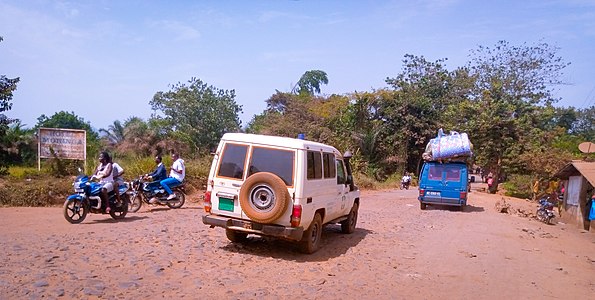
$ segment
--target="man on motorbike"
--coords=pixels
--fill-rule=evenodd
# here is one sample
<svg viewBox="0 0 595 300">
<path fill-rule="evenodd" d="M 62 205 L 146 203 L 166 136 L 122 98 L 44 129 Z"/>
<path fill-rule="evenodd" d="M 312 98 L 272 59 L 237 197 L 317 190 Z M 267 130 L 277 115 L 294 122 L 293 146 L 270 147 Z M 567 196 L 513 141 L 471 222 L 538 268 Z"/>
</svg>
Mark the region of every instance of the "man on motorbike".
<svg viewBox="0 0 595 300">
<path fill-rule="evenodd" d="M 162 159 L 161 155 L 156 155 L 155 158 L 155 162 L 157 165 L 155 170 L 151 173 L 145 174 L 142 179 L 148 180 L 153 182 L 149 183 L 150 186 L 156 186 L 161 183 L 159 182 L 162 180 L 168 177 L 167 176 L 167 175 L 165 167 L 163 163 L 162 164 Z M 158 198 L 154 197 L 149 200 L 149 203 L 153 204 L 158 202 Z"/>
<path fill-rule="evenodd" d="M 107 152 L 104 151 L 99 154 L 99 161 L 100 163 L 91 179 L 99 179 L 99 181 L 102 185 L 102 189 L 100 195 L 101 201 L 107 205 L 106 210 L 109 214 L 111 208 L 109 206 L 108 197 L 108 193 L 113 190 L 113 172 L 112 167 L 111 158 Z"/>
<path fill-rule="evenodd" d="M 404 177 L 403 175 L 401 183 L 404 185 L 409 185 L 411 181 L 411 177 L 408 172 L 405 172 Z"/>
<path fill-rule="evenodd" d="M 156 165 L 157 163 L 156 169 L 151 173 L 146 174 L 145 173 L 144 178 L 149 180 L 152 181 L 160 181 L 166 178 L 167 178 L 166 171 L 164 164 L 162 162 L 162 158 L 160 155 L 156 155 L 155 160 Z"/>
<path fill-rule="evenodd" d="M 160 183 L 168 194 L 167 200 L 171 200 L 177 197 L 172 191 L 170 186 L 178 185 L 182 183 L 184 179 L 185 175 L 185 169 L 184 160 L 180 158 L 176 152 L 171 155 L 173 162 L 170 172 L 170 177 L 167 178 L 161 181 Z"/>
</svg>

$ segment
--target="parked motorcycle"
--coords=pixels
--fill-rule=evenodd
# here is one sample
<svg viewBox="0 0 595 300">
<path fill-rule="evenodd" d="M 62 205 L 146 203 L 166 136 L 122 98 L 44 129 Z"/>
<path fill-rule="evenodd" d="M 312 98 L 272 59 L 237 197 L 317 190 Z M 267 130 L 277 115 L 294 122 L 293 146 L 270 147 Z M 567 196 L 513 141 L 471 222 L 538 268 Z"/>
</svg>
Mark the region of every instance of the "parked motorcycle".
<svg viewBox="0 0 595 300">
<path fill-rule="evenodd" d="M 73 184 L 75 193 L 69 196 L 65 202 L 63 208 L 63 213 L 66 220 L 73 224 L 77 224 L 83 222 L 88 213 L 108 214 L 106 213 L 107 206 L 101 200 L 100 196 L 102 184 L 91 181 L 89 177 L 85 175 L 79 175 L 75 180 Z M 120 201 L 118 202 L 114 191 L 108 193 L 108 204 L 110 208 L 110 215 L 114 220 L 122 219 L 126 216 L 128 209 L 129 197 L 127 193 L 129 185 L 121 185 L 117 190 L 120 195 Z"/>
<path fill-rule="evenodd" d="M 555 214 L 553 211 L 554 207 L 554 203 L 550 200 L 550 198 L 546 196 L 547 197 L 542 197 L 538 202 L 540 206 L 538 208 L 536 213 L 537 219 L 545 223 L 546 224 L 553 224 L 553 219 L 554 221 Z"/>
<path fill-rule="evenodd" d="M 174 199 L 168 200 L 168 194 L 165 190 L 159 183 L 159 181 L 150 182 L 145 180 L 143 176 L 140 177 L 131 182 L 131 190 L 129 193 L 130 201 L 128 211 L 133 212 L 137 212 L 142 206 L 143 202 L 147 204 L 151 204 L 166 205 L 170 208 L 175 208 L 173 209 L 181 208 L 185 202 L 185 190 L 184 183 L 171 187 L 172 192 L 177 196 Z M 157 198 L 157 203 L 152 203 L 148 202 L 153 198 Z"/>
</svg>

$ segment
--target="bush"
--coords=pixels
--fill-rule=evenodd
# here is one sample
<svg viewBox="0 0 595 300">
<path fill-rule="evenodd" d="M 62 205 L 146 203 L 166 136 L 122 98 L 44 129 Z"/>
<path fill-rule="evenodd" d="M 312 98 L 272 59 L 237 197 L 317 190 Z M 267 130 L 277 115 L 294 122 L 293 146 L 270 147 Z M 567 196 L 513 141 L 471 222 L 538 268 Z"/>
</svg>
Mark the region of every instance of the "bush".
<svg viewBox="0 0 595 300">
<path fill-rule="evenodd" d="M 507 196 L 520 198 L 531 199 L 532 197 L 532 177 L 529 175 L 525 175 L 513 174 L 507 178 L 507 181 L 503 185 L 504 189 L 506 190 L 505 195 Z"/>
<path fill-rule="evenodd" d="M 72 193 L 72 179 L 62 178 L 59 179 L 47 178 L 45 179 L 29 179 L 25 180 L 13 179 L 3 180 L 0 186 L 0 205 L 5 206 L 49 206 L 62 205 L 68 195 Z"/>
</svg>

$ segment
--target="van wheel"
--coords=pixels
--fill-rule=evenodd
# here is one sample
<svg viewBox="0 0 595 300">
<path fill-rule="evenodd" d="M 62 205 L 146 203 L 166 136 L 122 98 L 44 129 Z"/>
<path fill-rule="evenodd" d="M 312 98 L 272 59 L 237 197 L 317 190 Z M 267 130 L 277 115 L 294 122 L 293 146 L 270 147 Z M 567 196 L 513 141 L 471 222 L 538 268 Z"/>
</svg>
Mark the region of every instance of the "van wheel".
<svg viewBox="0 0 595 300">
<path fill-rule="evenodd" d="M 300 250 L 304 253 L 311 254 L 318 250 L 320 244 L 322 229 L 322 220 L 320 214 L 316 213 L 313 220 L 308 229 L 304 234 L 300 243 Z"/>
<path fill-rule="evenodd" d="M 288 207 L 290 200 L 290 196 L 284 181 L 275 174 L 266 172 L 260 172 L 254 174 L 246 179 L 240 190 L 239 200 L 243 211 L 250 219 L 260 223 L 270 223 L 281 217 Z"/>
<path fill-rule="evenodd" d="M 236 231 L 237 230 L 226 229 L 226 235 L 228 239 L 232 242 L 237 243 L 245 242 L 247 239 L 247 233 Z"/>
<path fill-rule="evenodd" d="M 341 222 L 341 227 L 342 233 L 349 234 L 353 233 L 355 230 L 358 214 L 358 203 L 354 203 L 352 208 L 349 214 L 347 219 Z"/>
<path fill-rule="evenodd" d="M 425 210 L 427 206 L 425 203 L 420 202 L 420 208 L 421 210 Z"/>
</svg>

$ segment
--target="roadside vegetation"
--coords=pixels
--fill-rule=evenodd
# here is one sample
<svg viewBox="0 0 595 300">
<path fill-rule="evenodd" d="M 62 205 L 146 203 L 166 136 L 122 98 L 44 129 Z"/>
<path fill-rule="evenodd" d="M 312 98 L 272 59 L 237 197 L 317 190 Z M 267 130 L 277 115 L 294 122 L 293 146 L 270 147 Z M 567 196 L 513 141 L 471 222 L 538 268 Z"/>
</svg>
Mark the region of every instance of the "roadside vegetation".
<svg viewBox="0 0 595 300">
<path fill-rule="evenodd" d="M 178 151 L 187 164 L 187 184 L 198 191 L 205 186 L 212 152 L 225 132 L 242 132 L 295 137 L 302 132 L 307 139 L 333 145 L 341 151 L 351 150 L 356 180 L 361 189 L 396 188 L 404 172 L 418 174 L 422 163 L 422 155 L 429 140 L 435 137 L 439 128 L 449 131 L 466 132 L 474 146 L 474 158 L 468 163 L 490 171 L 511 196 L 528 197 L 534 181 L 549 182 L 561 167 L 573 159 L 594 159 L 578 151 L 578 143 L 595 140 L 595 105 L 587 108 L 557 107 L 553 92 L 558 85 L 568 83 L 562 81 L 564 68 L 569 65 L 558 54 L 559 49 L 545 43 L 514 45 L 502 40 L 491 47 L 481 46 L 471 52 L 469 63 L 452 69 L 446 69 L 446 58 L 428 62 L 423 56 L 405 55 L 402 68 L 386 78 L 386 87 L 370 90 L 327 95 L 321 93 L 321 86 L 330 81 L 323 70 L 307 70 L 290 91 L 276 91 L 265 101 L 267 108 L 242 127 L 239 117 L 242 107 L 236 103 L 234 90 L 221 90 L 196 78 L 172 85 L 170 91 L 157 91 L 148 103 L 155 113 L 147 120 L 135 116 L 115 121 L 106 128 L 97 129 L 73 112 L 58 111 L 50 116 L 42 115 L 35 126 L 27 128 L 19 121 L 0 116 L 0 205 L 23 206 L 60 205 L 72 188 L 70 184 L 78 169 L 87 166 L 87 174 L 95 167 L 99 151 L 106 150 L 126 169 L 125 178 L 129 180 L 154 169 L 153 156 L 161 154 L 167 167 L 171 166 L 170 151 Z M 40 127 L 81 129 L 87 130 L 87 162 L 68 161 L 57 157 L 43 161 L 41 170 L 37 171 L 37 143 L 35 134 Z M 12 98 L 20 78 L 11 78 L 1 75 L 0 80 L 0 113 L 10 110 Z M 496 193 L 499 185 L 495 185 L 490 193 Z"/>
</svg>

